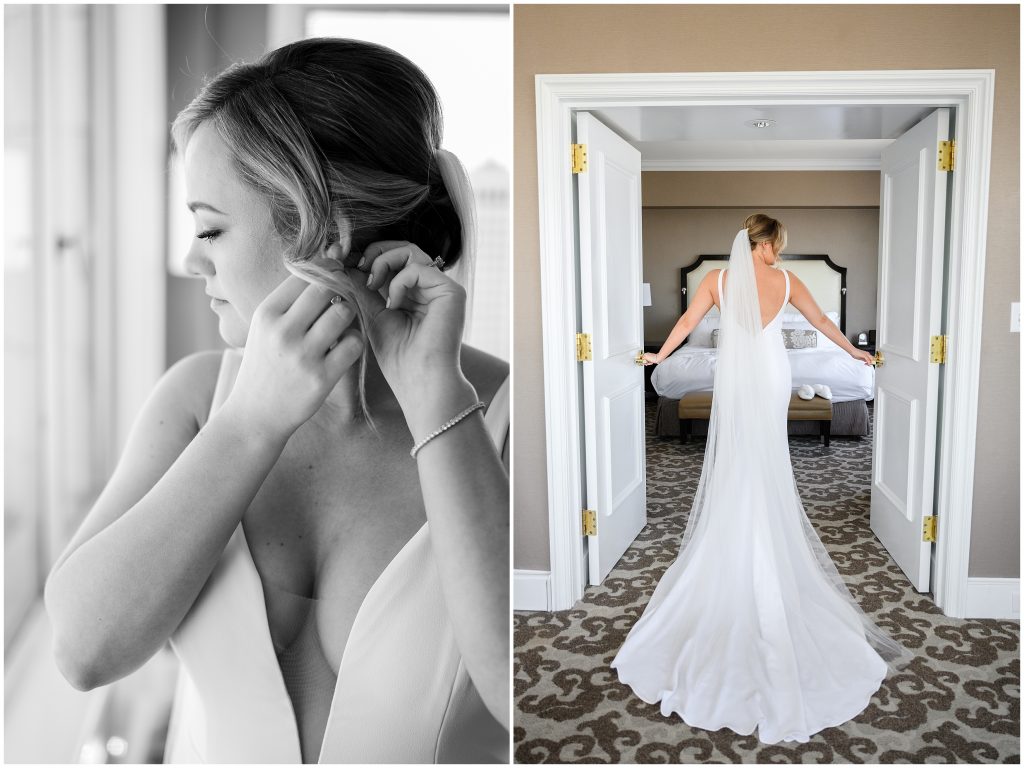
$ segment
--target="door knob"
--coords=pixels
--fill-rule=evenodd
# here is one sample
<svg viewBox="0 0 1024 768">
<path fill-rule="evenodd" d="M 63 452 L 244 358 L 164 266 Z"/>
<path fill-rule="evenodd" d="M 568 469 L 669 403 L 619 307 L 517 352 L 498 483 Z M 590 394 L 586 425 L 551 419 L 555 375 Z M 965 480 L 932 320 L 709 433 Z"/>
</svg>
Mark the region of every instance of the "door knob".
<svg viewBox="0 0 1024 768">
<path fill-rule="evenodd" d="M 640 350 L 634 359 L 635 364 L 642 366 L 645 364 L 644 357 L 644 350 Z"/>
<path fill-rule="evenodd" d="M 883 367 L 884 363 L 884 356 L 881 350 L 876 350 L 875 357 L 873 365 L 877 368 Z"/>
</svg>

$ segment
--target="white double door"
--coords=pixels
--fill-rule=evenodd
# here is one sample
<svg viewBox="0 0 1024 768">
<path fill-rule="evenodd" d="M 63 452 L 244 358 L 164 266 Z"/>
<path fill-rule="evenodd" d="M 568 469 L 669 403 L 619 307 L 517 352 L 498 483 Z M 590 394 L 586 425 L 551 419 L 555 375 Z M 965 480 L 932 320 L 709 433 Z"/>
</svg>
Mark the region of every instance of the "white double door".
<svg viewBox="0 0 1024 768">
<path fill-rule="evenodd" d="M 878 275 L 877 349 L 884 355 L 884 364 L 876 370 L 873 459 L 871 481 L 871 529 L 919 591 L 928 591 L 932 544 L 922 538 L 923 518 L 932 513 L 936 460 L 939 365 L 929 361 L 930 338 L 941 333 L 947 172 L 938 168 L 939 143 L 948 138 L 949 109 L 937 109 L 886 148 L 882 157 Z M 577 141 L 587 147 L 588 169 L 578 176 L 581 330 L 592 335 L 592 361 L 582 363 L 584 400 L 586 505 L 596 512 L 597 534 L 589 536 L 589 583 L 600 584 L 646 523 L 646 493 L 643 372 L 633 359 L 643 346 L 640 153 L 589 113 L 577 114 Z"/>
</svg>

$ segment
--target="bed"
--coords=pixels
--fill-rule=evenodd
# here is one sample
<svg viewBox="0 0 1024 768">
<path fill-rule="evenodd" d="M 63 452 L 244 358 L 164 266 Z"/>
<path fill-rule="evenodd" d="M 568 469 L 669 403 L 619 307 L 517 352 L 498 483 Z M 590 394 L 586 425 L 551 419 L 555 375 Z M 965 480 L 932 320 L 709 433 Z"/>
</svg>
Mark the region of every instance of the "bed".
<svg viewBox="0 0 1024 768">
<path fill-rule="evenodd" d="M 796 309 L 788 304 L 782 316 L 782 329 L 800 329 L 815 337 L 816 346 L 787 350 L 793 375 L 793 390 L 804 384 L 824 384 L 831 388 L 833 408 L 831 436 L 863 436 L 868 434 L 869 413 L 867 403 L 873 400 L 875 370 L 855 359 L 810 325 Z M 655 433 L 663 437 L 675 437 L 679 435 L 678 400 L 690 392 L 712 391 L 717 354 L 712 335 L 719 324 L 719 311 L 714 306 L 688 337 L 684 344 L 652 371 L 651 383 L 658 395 Z M 782 255 L 782 266 L 803 281 L 826 314 L 846 333 L 846 268 L 834 264 L 827 255 Z M 687 296 L 692 294 L 708 271 L 727 266 L 728 255 L 701 255 L 694 263 L 681 269 L 681 312 L 686 312 Z M 788 427 L 789 435 L 817 435 L 817 424 L 804 421 L 790 421 Z M 707 434 L 707 421 L 693 423 L 693 435 Z"/>
</svg>

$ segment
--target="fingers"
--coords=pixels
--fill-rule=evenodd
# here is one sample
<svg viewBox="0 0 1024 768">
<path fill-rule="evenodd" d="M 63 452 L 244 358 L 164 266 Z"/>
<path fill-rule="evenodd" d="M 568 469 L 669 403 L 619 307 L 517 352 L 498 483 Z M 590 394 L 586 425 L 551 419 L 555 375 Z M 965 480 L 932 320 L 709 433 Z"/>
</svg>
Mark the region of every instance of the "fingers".
<svg viewBox="0 0 1024 768">
<path fill-rule="evenodd" d="M 328 351 L 351 325 L 356 315 L 355 308 L 348 302 L 340 300 L 335 303 L 329 303 L 327 307 L 311 326 L 306 334 L 306 339 L 313 349 L 319 350 L 326 354 Z"/>
<path fill-rule="evenodd" d="M 354 270 L 338 273 L 339 280 L 349 287 L 349 291 L 358 306 L 364 320 L 371 323 L 374 318 L 385 308 L 385 302 L 381 295 L 376 291 L 368 289 L 365 285 L 365 275 L 361 272 Z"/>
<path fill-rule="evenodd" d="M 407 243 L 378 254 L 368 265 L 369 273 L 367 281 L 367 286 L 374 289 L 382 288 L 389 272 L 396 273 L 412 263 L 423 263 L 427 258 L 425 254 L 413 245 Z"/>
<path fill-rule="evenodd" d="M 375 259 L 383 253 L 405 246 L 410 246 L 409 241 L 399 240 L 387 240 L 372 243 L 365 249 L 357 265 L 359 269 L 368 271 Z"/>
<path fill-rule="evenodd" d="M 348 328 L 341 336 L 336 343 L 327 353 L 325 359 L 327 370 L 330 376 L 338 378 L 359 359 L 363 352 L 365 343 L 363 335 L 358 329 Z"/>
<path fill-rule="evenodd" d="M 358 264 L 358 268 L 369 273 L 367 280 L 369 286 L 375 290 L 386 290 L 389 273 L 396 273 L 409 264 L 414 263 L 429 265 L 433 264 L 433 259 L 417 246 L 407 241 L 379 241 L 368 246 Z"/>
<path fill-rule="evenodd" d="M 391 281 L 388 290 L 387 308 L 393 310 L 402 308 L 410 291 L 415 288 L 428 289 L 442 284 L 449 281 L 436 268 L 422 264 L 410 264 L 402 269 Z"/>
<path fill-rule="evenodd" d="M 307 287 L 294 301 L 284 314 L 298 327 L 301 332 L 305 332 L 310 329 L 328 306 L 335 293 L 328 289 L 316 284 L 307 283 Z"/>
<path fill-rule="evenodd" d="M 267 312 L 276 315 L 280 315 L 285 313 L 310 284 L 306 281 L 294 275 L 290 275 L 265 297 L 260 306 Z"/>
</svg>

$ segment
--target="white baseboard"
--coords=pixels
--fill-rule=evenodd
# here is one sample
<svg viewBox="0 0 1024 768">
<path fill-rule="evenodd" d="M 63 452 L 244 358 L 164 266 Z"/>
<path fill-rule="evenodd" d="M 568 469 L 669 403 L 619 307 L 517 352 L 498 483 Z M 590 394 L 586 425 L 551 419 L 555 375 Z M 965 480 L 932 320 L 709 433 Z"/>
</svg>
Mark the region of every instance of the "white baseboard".
<svg viewBox="0 0 1024 768">
<path fill-rule="evenodd" d="M 549 571 L 515 569 L 513 584 L 513 610 L 546 611 L 550 610 L 550 585 L 551 575 Z"/>
<path fill-rule="evenodd" d="M 1004 578 L 968 577 L 965 618 L 982 618 L 1020 620 L 1020 578 Z"/>
</svg>

